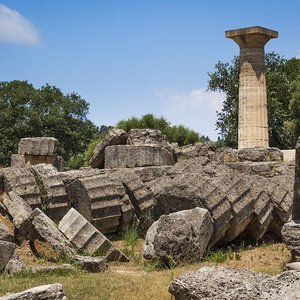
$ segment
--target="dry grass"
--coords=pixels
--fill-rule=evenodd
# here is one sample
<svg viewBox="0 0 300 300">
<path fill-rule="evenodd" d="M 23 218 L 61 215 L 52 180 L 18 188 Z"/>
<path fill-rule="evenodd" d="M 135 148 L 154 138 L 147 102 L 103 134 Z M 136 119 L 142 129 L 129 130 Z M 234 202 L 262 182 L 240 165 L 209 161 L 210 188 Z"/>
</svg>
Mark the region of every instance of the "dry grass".
<svg viewBox="0 0 300 300">
<path fill-rule="evenodd" d="M 290 254 L 284 244 L 272 244 L 268 245 L 264 245 L 250 249 L 242 250 L 237 253 L 233 253 L 226 261 L 217 264 L 209 260 L 195 264 L 177 267 L 171 270 L 168 269 L 151 271 L 146 271 L 143 260 L 138 263 L 131 262 L 126 264 L 111 264 L 108 271 L 105 273 L 96 274 L 86 273 L 80 270 L 68 271 L 62 271 L 50 273 L 26 274 L 21 274 L 14 276 L 0 275 L 0 295 L 10 292 L 20 291 L 38 285 L 58 282 L 63 284 L 68 299 L 92 300 L 101 299 L 122 299 L 126 300 L 155 299 L 169 300 L 173 298 L 168 292 L 168 287 L 171 281 L 185 272 L 196 270 L 204 266 L 211 265 L 215 265 L 238 268 L 245 268 L 269 274 L 276 274 L 282 271 L 282 267 L 290 258 Z M 140 255 L 142 246 L 142 239 L 136 245 L 134 255 Z M 118 245 L 122 248 L 123 244 L 118 241 Z"/>
</svg>

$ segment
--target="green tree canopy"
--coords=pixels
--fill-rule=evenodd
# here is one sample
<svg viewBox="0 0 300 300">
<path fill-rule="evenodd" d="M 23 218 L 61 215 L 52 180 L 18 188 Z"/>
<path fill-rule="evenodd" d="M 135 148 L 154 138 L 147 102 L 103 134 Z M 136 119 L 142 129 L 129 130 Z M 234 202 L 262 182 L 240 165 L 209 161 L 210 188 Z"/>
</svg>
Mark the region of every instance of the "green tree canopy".
<svg viewBox="0 0 300 300">
<path fill-rule="evenodd" d="M 282 148 L 294 148 L 296 139 L 300 134 L 300 59 L 294 58 L 288 60 L 273 52 L 266 54 L 265 62 L 266 64 L 266 77 L 267 85 L 268 117 L 270 146 Z M 222 138 L 227 146 L 237 148 L 238 112 L 239 67 L 239 57 L 235 57 L 231 63 L 232 64 L 219 62 L 215 66 L 214 71 L 209 73 L 208 89 L 214 91 L 220 91 L 225 93 L 226 97 L 221 111 L 217 113 L 217 119 L 216 126 Z"/>
<path fill-rule="evenodd" d="M 159 129 L 166 137 L 169 142 L 176 142 L 180 146 L 191 144 L 193 144 L 196 142 L 209 140 L 208 137 L 201 136 L 196 132 L 183 125 L 173 125 L 163 117 L 158 118 L 151 114 L 145 114 L 141 118 L 133 117 L 126 120 L 122 120 L 117 123 L 116 127 L 123 129 L 128 132 L 130 129 L 137 128 L 143 129 L 146 128 L 155 129 Z"/>
<path fill-rule="evenodd" d="M 87 119 L 89 104 L 76 93 L 67 94 L 63 94 L 61 90 L 56 87 L 47 84 L 39 89 L 34 88 L 33 85 L 25 81 L 13 81 L 9 82 L 0 82 L 0 136 L 1 140 L 0 147 L 0 165 L 6 166 L 9 165 L 11 153 L 16 153 L 19 140 L 24 137 L 49 136 L 57 138 L 59 142 L 59 153 L 66 161 L 73 155 L 84 152 L 88 144 L 98 133 L 98 129 L 92 122 Z"/>
</svg>

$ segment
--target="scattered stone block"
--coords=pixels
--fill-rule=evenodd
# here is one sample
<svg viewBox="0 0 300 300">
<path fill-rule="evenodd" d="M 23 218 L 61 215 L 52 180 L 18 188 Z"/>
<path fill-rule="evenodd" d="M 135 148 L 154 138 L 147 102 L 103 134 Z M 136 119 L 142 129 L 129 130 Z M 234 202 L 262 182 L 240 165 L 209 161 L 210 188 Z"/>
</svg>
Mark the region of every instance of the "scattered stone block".
<svg viewBox="0 0 300 300">
<path fill-rule="evenodd" d="M 12 219 L 14 225 L 17 230 L 17 233 L 28 239 L 33 239 L 36 235 L 36 233 L 29 219 L 30 215 L 31 215 L 32 211 L 31 207 L 20 197 L 14 192 L 12 191 L 7 194 L 3 194 L 2 199 L 3 199 L 3 203 Z"/>
<path fill-rule="evenodd" d="M 0 297 L 0 300 L 67 300 L 67 298 L 64 293 L 63 288 L 61 284 L 56 283 L 54 284 L 44 285 L 32 288 L 18 293 L 6 295 L 7 296 Z"/>
<path fill-rule="evenodd" d="M 239 161 L 243 162 L 244 161 L 258 162 L 275 161 L 283 161 L 283 155 L 280 149 L 272 147 L 256 147 L 252 148 L 245 148 L 241 149 L 238 151 L 238 155 Z"/>
<path fill-rule="evenodd" d="M 98 168 L 103 169 L 104 167 L 104 160 L 105 152 L 104 154 L 105 149 L 107 146 L 116 145 L 122 145 L 126 144 L 127 138 L 128 137 L 126 131 L 125 131 L 121 129 L 113 128 L 106 135 L 101 142 L 97 144 L 95 148 L 92 156 L 89 162 L 90 166 L 94 168 Z"/>
<path fill-rule="evenodd" d="M 260 282 L 268 277 L 267 276 L 247 270 L 228 269 L 215 267 L 205 267 L 196 271 L 186 273 L 173 281 L 169 287 L 169 292 L 174 296 L 176 300 L 193 299 L 246 299 L 250 300 L 259 299 L 258 296 L 260 293 Z"/>
<path fill-rule="evenodd" d="M 222 238 L 221 243 L 226 244 L 234 239 L 245 230 L 252 219 L 254 211 L 254 203 L 253 198 L 250 191 L 250 183 L 243 179 L 241 179 L 234 184 L 233 184 L 227 192 L 226 196 L 230 203 L 232 208 L 232 217 L 229 228 L 226 232 L 225 236 Z"/>
<path fill-rule="evenodd" d="M 73 207 L 98 229 L 103 233 L 114 232 L 120 229 L 121 224 L 122 208 L 124 204 L 124 201 L 127 201 L 125 190 L 120 179 L 111 179 L 108 175 L 104 174 L 105 175 L 99 175 L 80 178 L 76 179 L 66 186 L 66 188 L 68 195 L 71 200 L 70 206 Z"/>
<path fill-rule="evenodd" d="M 288 263 L 284 266 L 284 270 L 287 271 L 295 271 L 300 272 L 300 262 L 291 262 L 293 263 Z"/>
<path fill-rule="evenodd" d="M 0 272 L 4 269 L 10 260 L 13 256 L 15 251 L 15 244 L 11 243 L 12 242 L 0 241 Z"/>
<path fill-rule="evenodd" d="M 273 204 L 269 195 L 263 189 L 263 183 L 259 183 L 258 179 L 256 183 L 255 180 L 251 187 L 251 193 L 254 200 L 254 218 L 250 223 L 247 228 L 247 235 L 251 237 L 251 239 L 255 242 L 262 238 L 269 228 L 269 226 L 273 219 Z"/>
<path fill-rule="evenodd" d="M 107 262 L 106 257 L 99 256 L 95 257 L 87 256 L 76 256 L 72 258 L 75 263 L 77 264 L 86 271 L 89 272 L 97 273 L 100 272 L 105 272 L 108 266 L 107 267 Z"/>
<path fill-rule="evenodd" d="M 237 162 L 238 160 L 238 151 L 235 149 L 230 148 L 226 148 L 225 150 L 224 148 L 223 155 L 223 162 L 226 163 L 230 163 Z"/>
<path fill-rule="evenodd" d="M 108 261 L 116 260 L 117 261 L 128 261 L 128 259 L 122 252 L 115 248 L 111 242 L 99 231 L 89 222 L 77 211 L 72 207 L 59 223 L 59 229 L 69 240 L 73 244 L 77 247 L 80 251 L 89 255 L 93 255 L 106 256 Z M 93 264 L 92 259 L 89 263 Z"/>
<path fill-rule="evenodd" d="M 193 145 L 188 145 L 180 147 L 176 147 L 173 149 L 176 160 L 179 161 L 202 156 L 209 158 L 214 155 L 217 147 L 215 142 L 207 142 L 201 143 L 203 142 L 198 142 Z"/>
<path fill-rule="evenodd" d="M 25 201 L 29 205 L 33 208 L 39 207 L 42 203 L 40 195 L 40 191 L 37 184 L 34 176 L 31 172 L 29 168 L 5 168 L 1 170 L 4 178 L 4 191 L 7 193 L 13 191 Z"/>
<path fill-rule="evenodd" d="M 119 180 L 123 185 L 132 205 L 133 205 L 135 214 L 140 220 L 147 215 L 151 214 L 151 210 L 154 202 L 151 191 L 135 173 L 128 169 L 123 170 L 119 170 L 113 173 L 109 177 L 115 180 Z"/>
<path fill-rule="evenodd" d="M 28 138 L 24 138 L 20 139 L 18 146 L 18 154 L 21 155 L 42 156 L 52 156 L 56 155 L 58 144 L 58 140 L 52 137 L 38 137 L 30 138 L 32 137 Z"/>
<path fill-rule="evenodd" d="M 206 209 L 200 208 L 193 208 L 195 209 L 182 211 L 163 216 L 157 221 L 152 224 L 146 235 L 143 254 L 146 259 L 154 259 L 158 258 L 168 265 L 171 266 L 175 264 L 199 261 L 204 253 L 213 233 L 213 224 L 210 214 Z"/>
<path fill-rule="evenodd" d="M 57 227 L 53 221 L 44 213 L 40 209 L 36 208 L 32 213 L 29 218 L 31 222 L 39 236 L 50 244 L 55 251 L 63 255 L 65 254 L 70 256 L 77 254 L 74 248 L 68 240 L 63 234 Z"/>
<path fill-rule="evenodd" d="M 283 161 L 286 162 L 290 162 L 295 161 L 295 149 L 290 149 L 292 150 L 281 150 L 283 154 Z"/>
<path fill-rule="evenodd" d="M 144 182 L 149 182 L 158 178 L 161 178 L 162 176 L 166 176 L 168 172 L 171 168 L 171 166 L 155 166 L 151 167 L 147 167 L 135 168 L 133 170 L 135 174 L 139 176 L 143 183 Z"/>
<path fill-rule="evenodd" d="M 6 266 L 4 270 L 5 273 L 12 275 L 23 271 L 28 270 L 28 268 L 24 263 L 19 260 L 18 256 L 14 255 L 9 261 Z"/>
<path fill-rule="evenodd" d="M 45 209 L 46 213 L 53 221 L 58 222 L 65 214 L 69 210 L 68 203 L 68 198 L 66 190 L 63 182 L 57 170 L 54 166 L 47 164 L 40 164 L 30 167 L 34 174 L 38 183 L 41 194 L 42 202 Z"/>
<path fill-rule="evenodd" d="M 297 220 L 293 220 L 289 222 L 284 224 L 281 231 L 282 238 L 287 247 L 291 252 L 292 256 L 292 261 L 300 261 L 300 221 Z"/>
<path fill-rule="evenodd" d="M 155 145 L 163 147 L 169 148 L 169 144 L 165 136 L 163 135 L 162 134 L 160 130 L 156 129 L 131 129 L 128 134 L 127 145 L 133 145 L 137 146 L 144 145 Z"/>
<path fill-rule="evenodd" d="M 26 164 L 24 155 L 14 154 L 12 154 L 11 157 L 11 167 L 15 167 L 20 168 L 25 167 L 25 163 Z"/>
<path fill-rule="evenodd" d="M 105 168 L 109 169 L 116 168 L 130 168 L 152 166 L 158 166 L 173 165 L 174 163 L 173 155 L 170 151 L 163 147 L 152 145 L 142 145 L 138 146 L 130 145 L 117 145 L 113 146 L 109 146 L 105 148 Z"/>
<path fill-rule="evenodd" d="M 70 264 L 60 264 L 58 265 L 47 265 L 45 266 L 41 265 L 30 268 L 30 270 L 32 273 L 36 273 L 41 272 L 47 273 L 55 271 L 64 270 L 74 270 L 74 267 Z"/>
<path fill-rule="evenodd" d="M 175 300 L 194 299 L 228 299 L 267 300 L 280 300 L 299 299 L 300 295 L 299 291 L 300 285 L 300 273 L 296 271 L 286 271 L 278 275 L 273 277 L 265 275 L 248 270 L 228 269 L 217 267 L 205 267 L 197 271 L 185 273 L 173 281 L 169 287 L 169 291 L 175 298 Z"/>
</svg>

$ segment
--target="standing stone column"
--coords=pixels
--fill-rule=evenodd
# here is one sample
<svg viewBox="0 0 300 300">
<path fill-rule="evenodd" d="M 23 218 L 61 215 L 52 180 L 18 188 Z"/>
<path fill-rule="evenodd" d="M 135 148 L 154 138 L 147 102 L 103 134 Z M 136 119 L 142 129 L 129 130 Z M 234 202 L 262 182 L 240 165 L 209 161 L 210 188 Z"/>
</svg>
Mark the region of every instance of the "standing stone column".
<svg viewBox="0 0 300 300">
<path fill-rule="evenodd" d="M 268 128 L 267 103 L 264 57 L 265 59 L 264 46 L 270 39 L 278 37 L 278 32 L 257 26 L 253 27 L 227 31 L 225 33 L 226 37 L 234 40 L 240 46 L 240 66 L 239 89 L 239 108 L 238 131 L 238 149 L 257 147 L 269 147 Z"/>
</svg>

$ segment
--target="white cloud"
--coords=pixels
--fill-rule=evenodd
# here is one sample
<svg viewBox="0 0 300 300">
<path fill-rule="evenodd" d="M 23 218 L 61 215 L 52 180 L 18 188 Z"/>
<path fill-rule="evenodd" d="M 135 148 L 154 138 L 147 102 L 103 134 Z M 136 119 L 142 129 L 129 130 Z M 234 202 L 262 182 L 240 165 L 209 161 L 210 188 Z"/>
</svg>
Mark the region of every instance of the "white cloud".
<svg viewBox="0 0 300 300">
<path fill-rule="evenodd" d="M 16 11 L 9 8 L 2 4 L 0 4 L 0 42 L 18 43 L 22 43 L 32 45 L 39 45 L 40 43 L 38 31 L 32 23 Z"/>
<path fill-rule="evenodd" d="M 217 133 L 215 130 L 215 125 L 217 117 L 216 111 L 220 111 L 225 97 L 223 93 L 207 91 L 204 87 L 203 88 L 195 89 L 189 92 L 170 91 L 158 89 L 154 90 L 154 94 L 161 100 L 161 114 L 174 124 L 183 124 L 197 131 L 201 134 L 209 136 L 213 140 L 217 140 Z"/>
</svg>

